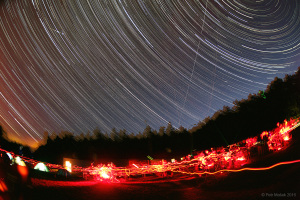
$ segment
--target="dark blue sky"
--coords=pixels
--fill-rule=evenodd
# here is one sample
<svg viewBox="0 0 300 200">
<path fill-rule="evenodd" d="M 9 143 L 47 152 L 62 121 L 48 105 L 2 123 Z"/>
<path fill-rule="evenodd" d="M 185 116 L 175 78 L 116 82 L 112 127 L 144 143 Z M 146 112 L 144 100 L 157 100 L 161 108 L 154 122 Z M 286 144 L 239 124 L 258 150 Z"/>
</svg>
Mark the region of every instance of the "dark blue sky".
<svg viewBox="0 0 300 200">
<path fill-rule="evenodd" d="M 182 126 L 189 128 L 224 106 L 232 106 L 232 102 L 237 99 L 247 98 L 249 93 L 257 93 L 262 90 L 276 77 L 282 77 L 286 74 L 293 74 L 300 64 L 300 4 L 298 0 L 269 0 L 253 1 L 243 0 L 155 1 L 70 1 L 27 0 L 5 2 L 1 4 L 0 17 L 0 123 L 11 138 L 31 144 L 41 140 L 45 131 L 52 132 L 70 131 L 76 134 L 91 132 L 97 127 L 103 132 L 110 132 L 112 128 L 126 129 L 128 134 L 142 132 L 147 124 L 156 130 L 170 122 L 176 127 Z"/>
</svg>

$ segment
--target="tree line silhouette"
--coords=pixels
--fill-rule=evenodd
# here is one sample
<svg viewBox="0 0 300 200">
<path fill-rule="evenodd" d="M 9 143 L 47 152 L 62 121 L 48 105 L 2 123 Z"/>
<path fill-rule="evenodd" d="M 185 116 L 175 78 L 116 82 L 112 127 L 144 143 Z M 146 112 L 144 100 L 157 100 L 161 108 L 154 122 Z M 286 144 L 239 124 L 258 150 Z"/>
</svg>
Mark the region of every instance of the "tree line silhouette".
<svg viewBox="0 0 300 200">
<path fill-rule="evenodd" d="M 61 164 L 63 157 L 75 158 L 97 162 L 107 162 L 111 161 L 117 163 L 121 160 L 135 159 L 142 160 L 146 160 L 148 155 L 155 159 L 162 159 L 179 158 L 188 154 L 192 154 L 196 150 L 204 150 L 213 147 L 226 146 L 259 134 L 263 131 L 275 128 L 277 123 L 292 117 L 300 117 L 300 66 L 294 75 L 287 75 L 282 79 L 276 77 L 267 87 L 265 91 L 260 91 L 256 94 L 249 94 L 248 99 L 237 100 L 233 102 L 234 106 L 232 108 L 224 106 L 222 110 L 217 111 L 212 117 L 208 117 L 201 121 L 192 128 L 188 130 L 182 126 L 177 129 L 174 128 L 170 122 L 164 127 L 160 127 L 159 130 L 153 130 L 148 124 L 142 133 L 134 134 L 127 133 L 125 129 L 117 131 L 114 127 L 110 133 L 103 133 L 97 128 L 90 134 L 75 135 L 67 131 L 63 131 L 58 134 L 50 134 L 46 132 L 44 134 L 45 142 L 32 155 L 28 147 L 24 147 L 22 153 L 32 156 L 37 160 L 53 163 Z M 0 147 L 19 153 L 19 144 L 9 142 L 1 138 Z M 5 136 L 1 127 L 1 137 Z"/>
</svg>

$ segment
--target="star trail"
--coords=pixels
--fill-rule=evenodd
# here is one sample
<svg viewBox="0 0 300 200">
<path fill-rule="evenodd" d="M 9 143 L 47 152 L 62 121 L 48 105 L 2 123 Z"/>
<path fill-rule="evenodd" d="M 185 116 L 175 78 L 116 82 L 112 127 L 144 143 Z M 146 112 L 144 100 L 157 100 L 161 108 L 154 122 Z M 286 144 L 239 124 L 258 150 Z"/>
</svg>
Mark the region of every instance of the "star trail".
<svg viewBox="0 0 300 200">
<path fill-rule="evenodd" d="M 234 100 L 245 98 L 250 94 L 264 89 L 276 76 L 282 78 L 286 74 L 292 74 L 298 69 L 300 58 L 300 2 L 296 0 L 262 0 L 258 1 L 240 0 L 179 0 L 175 1 L 155 0 L 117 0 L 83 1 L 14 0 L 0 2 L 0 124 L 11 138 L 30 144 L 41 142 L 44 133 L 67 131 L 77 134 L 90 132 L 97 128 L 103 132 L 111 133 L 112 128 L 125 129 L 128 134 L 142 132 L 147 125 L 156 130 L 170 122 L 175 127 L 181 126 L 188 128 L 226 106 L 232 106 Z"/>
</svg>

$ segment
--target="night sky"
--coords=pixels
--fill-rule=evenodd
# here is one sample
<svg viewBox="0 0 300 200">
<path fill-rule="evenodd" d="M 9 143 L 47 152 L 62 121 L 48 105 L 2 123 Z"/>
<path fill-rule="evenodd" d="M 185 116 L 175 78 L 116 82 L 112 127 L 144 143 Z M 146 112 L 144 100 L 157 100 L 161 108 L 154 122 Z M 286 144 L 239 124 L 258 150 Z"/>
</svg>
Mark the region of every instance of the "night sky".
<svg viewBox="0 0 300 200">
<path fill-rule="evenodd" d="M 186 128 L 190 128 L 197 123 L 225 106 L 233 106 L 232 101 L 246 98 L 250 94 L 264 89 L 276 76 L 282 78 L 286 74 L 293 74 L 300 65 L 300 0 L 179 0 L 175 1 L 159 0 L 93 0 L 89 1 L 79 0 L 12 0 L 1 2 L 0 10 L 0 124 L 12 139 L 31 144 L 41 141 L 44 132 L 55 132 L 68 131 L 77 134 L 91 132 L 96 128 L 109 134 L 113 128 L 126 130 L 128 134 L 142 132 L 147 125 L 156 130 L 170 122 L 176 129 L 181 125 Z"/>
</svg>

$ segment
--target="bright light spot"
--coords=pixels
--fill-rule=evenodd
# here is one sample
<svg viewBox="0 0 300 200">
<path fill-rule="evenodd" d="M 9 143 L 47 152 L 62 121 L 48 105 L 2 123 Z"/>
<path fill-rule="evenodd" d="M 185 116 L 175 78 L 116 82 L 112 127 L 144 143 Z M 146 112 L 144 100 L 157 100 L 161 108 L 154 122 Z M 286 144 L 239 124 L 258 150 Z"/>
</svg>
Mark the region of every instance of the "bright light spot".
<svg viewBox="0 0 300 200">
<path fill-rule="evenodd" d="M 289 136 L 285 136 L 284 139 L 286 141 L 288 141 L 290 139 Z"/>
<path fill-rule="evenodd" d="M 110 178 L 106 172 L 105 171 L 101 171 L 100 174 L 101 177 L 105 179 L 109 179 Z"/>
<path fill-rule="evenodd" d="M 7 154 L 11 161 L 12 159 L 13 161 L 13 158 L 11 154 L 7 152 L 6 154 Z"/>
<path fill-rule="evenodd" d="M 237 160 L 242 161 L 246 160 L 245 159 L 244 157 L 240 157 L 238 158 L 237 159 Z"/>
<path fill-rule="evenodd" d="M 36 170 L 47 172 L 49 172 L 49 170 L 45 164 L 41 162 L 37 164 L 34 168 Z"/>
<path fill-rule="evenodd" d="M 18 156 L 17 156 L 14 161 L 15 163 L 22 166 L 26 166 L 25 162 Z"/>
<path fill-rule="evenodd" d="M 72 172 L 72 165 L 70 161 L 66 161 L 65 163 L 65 167 L 67 171 Z"/>
</svg>

